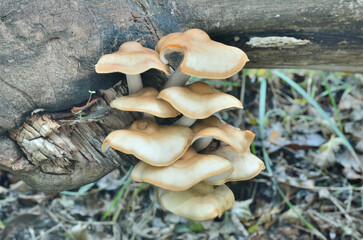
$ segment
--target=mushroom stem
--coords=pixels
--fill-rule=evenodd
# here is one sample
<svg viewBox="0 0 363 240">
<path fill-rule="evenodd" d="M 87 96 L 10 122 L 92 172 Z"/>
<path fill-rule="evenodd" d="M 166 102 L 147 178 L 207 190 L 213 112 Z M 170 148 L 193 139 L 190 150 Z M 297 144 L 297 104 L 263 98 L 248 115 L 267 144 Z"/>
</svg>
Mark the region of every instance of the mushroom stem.
<svg viewBox="0 0 363 240">
<path fill-rule="evenodd" d="M 137 93 L 139 91 L 143 88 L 143 84 L 142 82 L 141 75 L 139 74 L 126 74 L 126 77 L 128 86 L 129 94 Z"/>
<path fill-rule="evenodd" d="M 180 118 L 171 125 L 175 125 L 182 126 L 190 127 L 197 119 L 190 118 L 185 116 L 183 116 Z"/>
<path fill-rule="evenodd" d="M 217 175 L 209 177 L 203 180 L 205 182 L 212 185 L 221 185 L 225 183 L 230 175 L 232 174 L 233 170 L 233 168 L 228 171 L 223 172 Z"/>
<path fill-rule="evenodd" d="M 163 89 L 168 88 L 174 86 L 184 86 L 188 80 L 189 79 L 189 75 L 187 75 L 181 72 L 180 69 L 180 64 L 173 73 L 171 77 L 169 78 L 165 84 L 164 83 Z"/>
<path fill-rule="evenodd" d="M 213 141 L 213 137 L 209 136 L 204 136 L 200 138 L 195 141 L 194 142 L 192 145 L 193 148 L 198 152 L 204 149 Z"/>
<path fill-rule="evenodd" d="M 155 120 L 154 116 L 152 114 L 144 112 L 143 115 L 143 117 L 144 119 L 148 119 Z"/>
</svg>

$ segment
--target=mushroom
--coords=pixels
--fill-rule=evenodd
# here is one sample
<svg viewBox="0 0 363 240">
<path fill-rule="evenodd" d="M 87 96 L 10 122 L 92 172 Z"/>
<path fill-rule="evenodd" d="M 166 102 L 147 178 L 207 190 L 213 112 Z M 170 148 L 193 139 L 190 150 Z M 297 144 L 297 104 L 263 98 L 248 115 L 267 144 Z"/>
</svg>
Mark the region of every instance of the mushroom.
<svg viewBox="0 0 363 240">
<path fill-rule="evenodd" d="M 159 92 L 153 88 L 149 87 L 141 89 L 139 92 L 127 96 L 123 96 L 111 101 L 110 106 L 117 109 L 125 111 L 132 111 L 143 112 L 147 114 L 151 114 L 158 117 L 165 118 L 169 118 L 179 116 L 180 112 L 173 108 L 171 104 L 164 100 L 157 98 Z M 144 114 L 145 119 L 147 115 Z"/>
<path fill-rule="evenodd" d="M 160 55 L 160 59 L 167 65 L 169 62 L 166 56 L 175 51 L 182 52 L 184 56 L 183 60 L 177 68 L 169 80 L 165 84 L 164 89 L 173 86 L 184 86 L 190 75 L 195 77 L 216 79 L 229 77 L 240 71 L 248 60 L 247 56 L 241 49 L 234 47 L 225 45 L 221 43 L 211 40 L 207 33 L 199 29 L 191 29 L 181 33 L 179 32 L 170 34 L 161 38 L 156 46 L 156 50 Z"/>
<path fill-rule="evenodd" d="M 129 41 L 131 42 L 126 42 L 121 45 L 118 51 L 110 54 L 103 55 L 99 60 L 95 67 L 96 73 L 105 73 L 120 72 L 126 74 L 126 76 L 129 92 L 131 94 L 135 93 L 142 89 L 143 86 L 140 74 L 152 68 L 160 70 L 169 75 L 170 73 L 168 66 L 161 62 L 159 58 L 158 53 L 151 49 L 145 48 L 139 43 L 134 41 Z"/>
<path fill-rule="evenodd" d="M 184 115 L 184 116 L 175 122 L 174 125 L 190 126 L 198 119 L 204 119 L 221 110 L 230 108 L 234 107 L 239 108 L 243 108 L 242 103 L 238 99 L 231 95 L 217 91 L 217 90 L 205 83 L 201 82 L 196 82 L 184 87 L 174 86 L 176 87 L 170 87 L 163 90 L 159 93 L 158 97 L 170 103 L 173 107 Z"/>
<path fill-rule="evenodd" d="M 171 164 L 181 157 L 187 150 L 190 144 L 193 133 L 191 129 L 181 126 L 158 126 L 152 119 L 141 119 L 133 122 L 129 129 L 124 129 L 113 131 L 107 136 L 102 145 L 102 151 L 106 151 L 110 147 L 128 154 L 132 154 L 139 159 L 153 166 L 167 166 Z"/>
<path fill-rule="evenodd" d="M 188 189 L 199 182 L 205 179 L 207 181 L 220 181 L 228 177 L 232 173 L 233 169 L 231 162 L 221 157 L 214 155 L 204 155 L 196 153 L 193 148 L 189 148 L 180 159 L 168 166 L 162 167 L 158 167 L 152 166 L 144 162 L 140 161 L 133 169 L 130 176 L 133 180 L 140 182 L 147 182 L 159 187 L 169 190 L 176 191 L 182 191 Z"/>
<path fill-rule="evenodd" d="M 180 216 L 196 221 L 205 221 L 210 220 L 216 217 L 220 217 L 224 212 L 232 207 L 235 201 L 233 193 L 227 186 L 223 185 L 217 187 L 201 182 L 189 189 L 182 191 L 172 191 L 159 188 L 158 191 L 158 198 L 164 210 L 168 210 Z"/>
<path fill-rule="evenodd" d="M 226 146 L 214 151 L 207 152 L 207 154 L 211 154 L 220 156 L 228 160 L 232 163 L 234 170 L 228 177 L 223 180 L 210 181 L 207 183 L 215 185 L 223 184 L 229 181 L 242 181 L 251 179 L 258 175 L 265 167 L 264 162 L 256 156 L 251 153 L 249 148 L 246 148 L 243 153 L 239 153 L 230 146 Z"/>
<path fill-rule="evenodd" d="M 196 151 L 200 151 L 207 147 L 211 141 L 215 138 L 219 140 L 223 141 L 228 144 L 236 151 L 241 153 L 245 151 L 251 144 L 255 136 L 252 132 L 247 130 L 243 131 L 228 124 L 215 116 L 211 116 L 208 118 L 199 120 L 190 128 L 194 131 L 194 136 L 192 140 L 192 144 Z"/>
</svg>

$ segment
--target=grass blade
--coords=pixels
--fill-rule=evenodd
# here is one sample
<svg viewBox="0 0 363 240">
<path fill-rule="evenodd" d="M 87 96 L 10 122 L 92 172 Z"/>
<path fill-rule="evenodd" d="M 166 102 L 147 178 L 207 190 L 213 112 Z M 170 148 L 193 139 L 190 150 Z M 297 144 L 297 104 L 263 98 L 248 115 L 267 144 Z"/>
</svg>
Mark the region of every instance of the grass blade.
<svg viewBox="0 0 363 240">
<path fill-rule="evenodd" d="M 344 135 L 339 129 L 331 120 L 329 117 L 316 101 L 311 97 L 307 94 L 307 92 L 291 79 L 282 73 L 276 70 L 272 70 L 272 73 L 278 76 L 279 77 L 296 90 L 300 94 L 305 98 L 306 98 L 311 105 L 316 109 L 317 109 L 320 114 L 329 124 L 335 133 L 342 139 L 344 144 L 350 152 L 354 158 L 358 161 L 360 161 L 355 151 Z"/>
<path fill-rule="evenodd" d="M 336 117 L 338 122 L 339 128 L 339 130 L 343 132 L 343 128 L 340 117 L 339 113 L 335 100 L 332 95 L 332 92 L 327 80 L 324 72 L 322 71 L 321 70 L 321 75 L 325 85 L 326 89 L 328 92 L 329 98 L 333 106 Z"/>
<path fill-rule="evenodd" d="M 111 211 L 119 201 L 123 195 L 123 194 L 125 191 L 127 186 L 131 183 L 132 179 L 129 177 L 131 173 L 133 167 L 130 167 L 130 168 L 127 173 L 123 178 L 124 179 L 128 178 L 127 179 L 126 182 L 125 182 L 119 191 L 117 195 L 108 209 L 104 215 L 103 214 L 102 220 L 105 220 L 109 215 Z"/>
<path fill-rule="evenodd" d="M 281 197 L 282 197 L 288 206 L 306 226 L 308 229 L 312 231 L 312 233 L 322 239 L 326 239 L 324 235 L 320 232 L 311 224 L 300 214 L 286 197 L 279 185 L 273 174 L 273 172 L 269 163 L 270 163 L 270 159 L 265 147 L 264 146 L 263 141 L 265 137 L 264 125 L 265 121 L 265 108 L 266 98 L 267 82 L 264 78 L 263 80 L 262 78 L 260 87 L 259 112 L 259 126 L 262 146 L 264 161 L 268 172 L 272 177 L 271 176 L 272 181 Z"/>
<path fill-rule="evenodd" d="M 95 182 L 91 183 L 90 183 L 79 188 L 80 189 L 76 192 L 68 191 L 64 191 L 60 193 L 66 195 L 75 196 L 86 195 L 89 190 L 97 183 Z"/>
</svg>

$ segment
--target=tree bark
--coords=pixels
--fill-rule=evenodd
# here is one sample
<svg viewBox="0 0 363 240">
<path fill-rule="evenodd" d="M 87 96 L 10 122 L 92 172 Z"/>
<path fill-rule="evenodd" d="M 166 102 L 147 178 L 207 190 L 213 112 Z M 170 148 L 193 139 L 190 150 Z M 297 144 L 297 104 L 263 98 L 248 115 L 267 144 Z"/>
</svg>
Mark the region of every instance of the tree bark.
<svg viewBox="0 0 363 240">
<path fill-rule="evenodd" d="M 262 2 L 247 0 L 233 0 L 139 1 L 122 0 L 115 2 L 102 0 L 78 1 L 5 0 L 0 2 L 0 135 L 0 168 L 10 171 L 38 190 L 49 192 L 74 188 L 96 180 L 121 165 L 127 166 L 134 163 L 134 158 L 111 150 L 105 153 L 100 152 L 101 143 L 110 131 L 125 127 L 134 120 L 134 115 L 113 110 L 108 107 L 109 101 L 118 95 L 126 93 L 122 84 L 110 89 L 118 81 L 125 78 L 120 74 L 95 74 L 94 65 L 102 54 L 114 52 L 125 41 L 135 40 L 152 49 L 160 37 L 169 33 L 194 28 L 204 29 L 215 40 L 241 48 L 246 52 L 250 60 L 246 67 L 277 68 L 307 68 L 340 71 L 363 72 L 363 1 L 315 0 L 271 0 Z M 143 77 L 145 85 L 159 87 L 163 82 L 163 77 L 152 72 Z M 99 91 L 98 99 L 94 98 L 91 106 L 83 109 L 89 96 L 89 90 L 108 89 Z M 75 106 L 81 107 L 83 121 L 72 114 L 70 109 Z M 42 112 L 30 115 L 36 109 Z M 151 82 L 145 81 L 153 77 Z"/>
<path fill-rule="evenodd" d="M 188 0 L 183 7 L 183 22 L 187 23 L 186 27 L 190 28 L 195 27 L 205 29 L 211 36 L 215 40 L 239 47 L 245 51 L 251 60 L 245 67 L 250 68 L 304 68 L 324 70 L 354 72 L 363 72 L 363 1 L 335 1 L 325 0 L 321 1 L 299 0 L 283 1 L 279 0 L 259 1 L 242 1 L 236 0 L 228 1 Z M 278 37 L 272 40 L 267 37 Z"/>
</svg>

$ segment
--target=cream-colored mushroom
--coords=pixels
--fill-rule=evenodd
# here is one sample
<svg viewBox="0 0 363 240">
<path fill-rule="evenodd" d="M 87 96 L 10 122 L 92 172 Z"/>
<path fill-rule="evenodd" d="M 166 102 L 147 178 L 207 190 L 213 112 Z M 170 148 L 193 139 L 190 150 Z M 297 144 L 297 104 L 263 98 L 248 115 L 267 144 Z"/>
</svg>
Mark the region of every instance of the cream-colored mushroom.
<svg viewBox="0 0 363 240">
<path fill-rule="evenodd" d="M 241 181 L 248 180 L 258 175 L 265 167 L 264 162 L 258 158 L 258 157 L 251 153 L 248 147 L 243 153 L 239 153 L 230 146 L 226 146 L 214 151 L 209 151 L 205 154 L 212 154 L 220 156 L 228 160 L 232 163 L 234 170 L 228 177 L 223 180 L 209 181 L 208 183 L 215 185 L 223 184 L 229 181 Z"/>
<path fill-rule="evenodd" d="M 102 151 L 106 151 L 110 147 L 125 153 L 134 155 L 134 156 L 147 163 L 154 166 L 167 166 L 171 164 L 181 157 L 187 150 L 190 144 L 193 133 L 191 129 L 181 126 L 158 126 L 152 119 L 142 119 L 134 122 L 129 129 L 116 130 L 110 133 L 103 142 Z"/>
<path fill-rule="evenodd" d="M 153 88 L 150 87 L 141 89 L 139 92 L 129 95 L 120 97 L 112 101 L 110 104 L 111 107 L 124 111 L 134 111 L 141 112 L 154 115 L 155 116 L 163 118 L 169 118 L 178 116 L 181 113 L 175 109 L 171 104 L 164 100 L 157 98 L 159 92 Z"/>
<path fill-rule="evenodd" d="M 206 118 L 210 116 L 214 113 L 224 109 L 235 108 L 243 108 L 242 103 L 238 99 L 231 95 L 224 93 L 218 91 L 209 85 L 205 83 L 201 82 L 197 82 L 184 87 L 178 87 L 178 86 L 166 88 L 160 92 L 158 97 L 170 103 L 173 107 L 184 115 L 175 125 L 179 125 L 188 126 L 192 125 L 196 119 L 202 119 Z"/>
<path fill-rule="evenodd" d="M 162 62 L 159 58 L 158 53 L 151 49 L 146 48 L 137 42 L 133 41 L 129 41 L 131 42 L 126 42 L 121 45 L 118 51 L 110 54 L 103 55 L 99 60 L 95 67 L 96 73 L 109 73 L 118 72 L 126 74 L 127 82 L 130 94 L 135 93 L 142 89 L 143 86 L 140 74 L 152 68 L 157 69 L 164 72 L 170 76 L 170 72 L 168 66 Z"/>
<path fill-rule="evenodd" d="M 194 131 L 194 136 L 192 142 L 194 147 L 197 152 L 207 147 L 213 138 L 220 140 L 228 144 L 236 151 L 242 153 L 246 151 L 250 146 L 255 136 L 252 132 L 247 130 L 243 131 L 228 124 L 215 116 L 211 116 L 208 118 L 199 120 L 190 128 Z"/>
<path fill-rule="evenodd" d="M 216 79 L 227 78 L 240 71 L 248 60 L 247 55 L 240 49 L 232 46 L 228 46 L 218 42 L 211 40 L 207 33 L 199 29 L 191 29 L 181 33 L 179 32 L 170 34 L 160 39 L 156 46 L 156 51 L 160 53 L 160 57 L 163 62 L 167 64 L 169 62 L 166 56 L 173 51 L 182 52 L 184 56 L 183 60 L 173 74 L 164 87 L 167 88 L 173 86 L 183 86 L 190 76 Z"/>
<path fill-rule="evenodd" d="M 217 187 L 201 182 L 184 191 L 172 191 L 159 188 L 158 193 L 159 200 L 164 210 L 168 210 L 180 216 L 196 221 L 206 221 L 217 217 L 221 217 L 224 212 L 232 207 L 235 201 L 233 193 L 227 186 L 223 185 Z"/>
<path fill-rule="evenodd" d="M 197 154 L 193 148 L 189 148 L 180 159 L 168 166 L 162 167 L 158 167 L 152 166 L 144 162 L 140 161 L 133 169 L 130 176 L 133 180 L 141 182 L 147 182 L 159 187 L 169 190 L 176 191 L 183 191 L 203 180 L 208 181 L 219 181 L 225 179 L 232 173 L 233 169 L 231 162 L 221 157 L 214 155 Z"/>
</svg>

